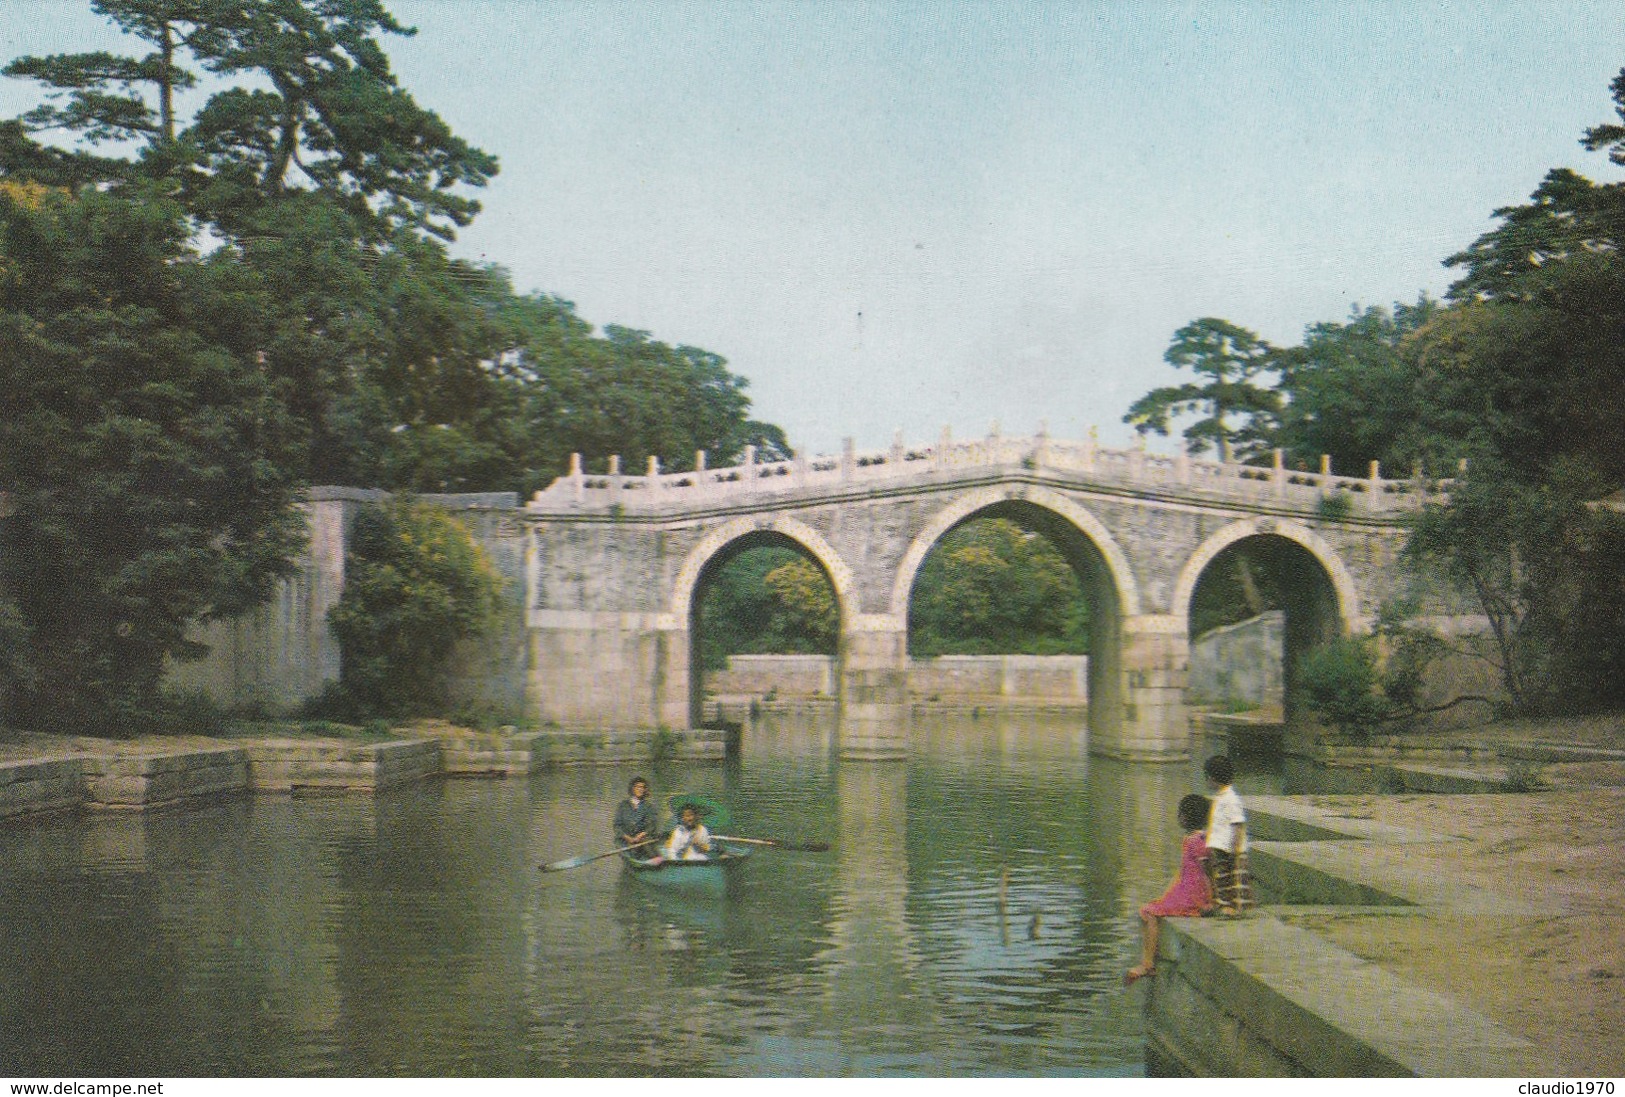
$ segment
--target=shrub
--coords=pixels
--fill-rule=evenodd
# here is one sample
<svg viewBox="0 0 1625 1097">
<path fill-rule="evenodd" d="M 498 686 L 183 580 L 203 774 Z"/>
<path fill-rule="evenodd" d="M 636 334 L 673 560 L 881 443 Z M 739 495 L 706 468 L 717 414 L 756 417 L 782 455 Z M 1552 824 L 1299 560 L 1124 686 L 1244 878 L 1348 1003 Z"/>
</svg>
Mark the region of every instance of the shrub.
<svg viewBox="0 0 1625 1097">
<path fill-rule="evenodd" d="M 443 510 L 405 498 L 381 506 L 364 508 L 357 516 L 346 558 L 346 582 L 343 595 L 328 617 L 341 649 L 341 697 L 356 713 L 394 715 L 435 713 L 444 705 L 447 666 L 456 643 L 484 632 L 494 614 L 502 582 L 464 527 Z"/>
<path fill-rule="evenodd" d="M 1345 735 L 1364 736 L 1373 725 L 1388 719 L 1392 712 L 1391 703 L 1380 687 L 1375 643 L 1367 637 L 1345 637 L 1309 651 L 1299 665 L 1296 684 L 1305 704 L 1325 722 Z"/>
</svg>

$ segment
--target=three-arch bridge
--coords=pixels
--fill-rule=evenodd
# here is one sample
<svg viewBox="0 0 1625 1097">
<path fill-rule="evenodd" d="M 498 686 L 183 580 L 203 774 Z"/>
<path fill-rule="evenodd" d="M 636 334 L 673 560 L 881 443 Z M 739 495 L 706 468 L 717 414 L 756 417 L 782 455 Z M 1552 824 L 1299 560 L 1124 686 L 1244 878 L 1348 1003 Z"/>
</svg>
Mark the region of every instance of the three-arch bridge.
<svg viewBox="0 0 1625 1097">
<path fill-rule="evenodd" d="M 1070 560 L 1085 588 L 1091 613 L 1088 727 L 1092 751 L 1127 758 L 1180 757 L 1190 750 L 1185 702 L 1191 602 L 1203 574 L 1234 545 L 1267 555 L 1284 592 L 1288 673 L 1295 655 L 1326 638 L 1367 629 L 1379 603 L 1409 591 L 1395 561 L 1406 519 L 1433 484 L 1382 478 L 1375 466 L 1361 479 L 1284 469 L 1195 460 L 1037 437 L 954 442 L 946 433 L 935 445 L 859 454 L 848 443 L 841 457 L 756 464 L 749 453 L 739 466 L 680 473 L 663 473 L 653 461 L 644 475 L 585 474 L 579 464 L 525 506 L 529 708 L 563 725 L 690 726 L 700 718 L 696 615 L 702 589 L 717 569 L 742 550 L 764 544 L 790 545 L 819 563 L 839 604 L 840 638 L 836 660 L 843 753 L 860 756 L 899 754 L 906 747 L 908 606 L 913 582 L 928 552 L 950 529 L 973 518 L 1004 515 L 1044 534 Z"/>
</svg>

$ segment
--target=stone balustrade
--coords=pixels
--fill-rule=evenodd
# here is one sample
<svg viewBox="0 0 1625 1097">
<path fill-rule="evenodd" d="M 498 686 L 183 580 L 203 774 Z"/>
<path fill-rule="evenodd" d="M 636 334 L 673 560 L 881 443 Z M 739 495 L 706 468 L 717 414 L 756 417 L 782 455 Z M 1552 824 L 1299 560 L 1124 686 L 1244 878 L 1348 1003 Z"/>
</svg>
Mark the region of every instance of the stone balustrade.
<svg viewBox="0 0 1625 1097">
<path fill-rule="evenodd" d="M 579 454 L 573 455 L 569 472 L 532 497 L 530 511 L 551 514 L 598 510 L 655 511 L 736 500 L 758 494 L 778 496 L 831 494 L 846 490 L 1017 469 L 1065 481 L 1160 492 L 1211 500 L 1264 502 L 1291 509 L 1314 511 L 1328 498 L 1346 498 L 1349 513 L 1386 514 L 1415 509 L 1448 489 L 1451 479 L 1384 478 L 1376 461 L 1362 478 L 1332 474 L 1329 460 L 1322 457 L 1319 472 L 1286 469 L 1279 449 L 1268 466 L 1241 463 L 1227 453 L 1218 461 L 1099 446 L 1095 440 L 1071 441 L 1052 439 L 1042 432 L 1030 437 L 1003 437 L 996 430 L 983 439 L 956 442 L 946 429 L 935 444 L 905 445 L 900 432 L 889 449 L 858 452 L 849 438 L 838 456 L 809 456 L 801 452 L 788 460 L 758 462 L 754 446 L 747 448 L 741 464 L 722 468 L 708 468 L 704 450 L 697 454 L 693 471 L 665 473 L 652 456 L 643 476 L 622 473 L 619 456 L 610 458 L 606 474 L 586 473 Z"/>
</svg>

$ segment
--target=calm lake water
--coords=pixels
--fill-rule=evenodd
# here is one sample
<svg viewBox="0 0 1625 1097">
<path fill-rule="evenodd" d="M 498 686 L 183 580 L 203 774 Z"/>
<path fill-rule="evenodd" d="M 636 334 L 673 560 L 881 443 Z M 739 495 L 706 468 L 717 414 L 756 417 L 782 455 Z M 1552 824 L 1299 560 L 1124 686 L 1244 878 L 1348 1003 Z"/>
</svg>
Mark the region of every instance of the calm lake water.
<svg viewBox="0 0 1625 1097">
<path fill-rule="evenodd" d="M 844 763 L 831 758 L 829 731 L 804 718 L 769 717 L 746 731 L 740 763 L 652 768 L 657 794 L 695 790 L 728 803 L 736 834 L 832 843 L 830 853 L 757 852 L 720 896 L 673 896 L 630 877 L 614 859 L 544 876 L 537 864 L 608 847 L 608 818 L 631 773 L 621 768 L 561 768 L 526 780 L 430 782 L 365 798 L 240 798 L 177 814 L 65 818 L 0 829 L 0 1076 L 423 1075 L 926 1076 L 1132 1074 L 1143 1070 L 1141 994 L 1119 984 L 1138 947 L 1137 906 L 1158 893 L 1178 867 L 1174 802 L 1199 785 L 1195 765 L 1130 765 L 1087 757 L 1079 721 L 986 716 L 918 719 L 908 762 Z"/>
</svg>

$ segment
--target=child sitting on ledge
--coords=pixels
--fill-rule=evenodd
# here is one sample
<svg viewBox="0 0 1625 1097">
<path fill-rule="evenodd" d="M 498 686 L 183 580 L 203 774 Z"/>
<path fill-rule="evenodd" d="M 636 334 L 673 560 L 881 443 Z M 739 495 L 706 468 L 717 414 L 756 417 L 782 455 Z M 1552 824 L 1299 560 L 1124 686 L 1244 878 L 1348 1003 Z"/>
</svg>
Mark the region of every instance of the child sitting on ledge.
<svg viewBox="0 0 1625 1097">
<path fill-rule="evenodd" d="M 1179 874 L 1160 898 L 1141 907 L 1143 946 L 1141 963 L 1127 972 L 1124 979 L 1126 986 L 1154 972 L 1161 917 L 1198 917 L 1212 906 L 1212 891 L 1204 862 L 1208 852 L 1203 831 L 1208 819 L 1210 802 L 1198 793 L 1182 797 L 1177 807 L 1177 820 L 1186 836 L 1183 840 Z"/>
</svg>

